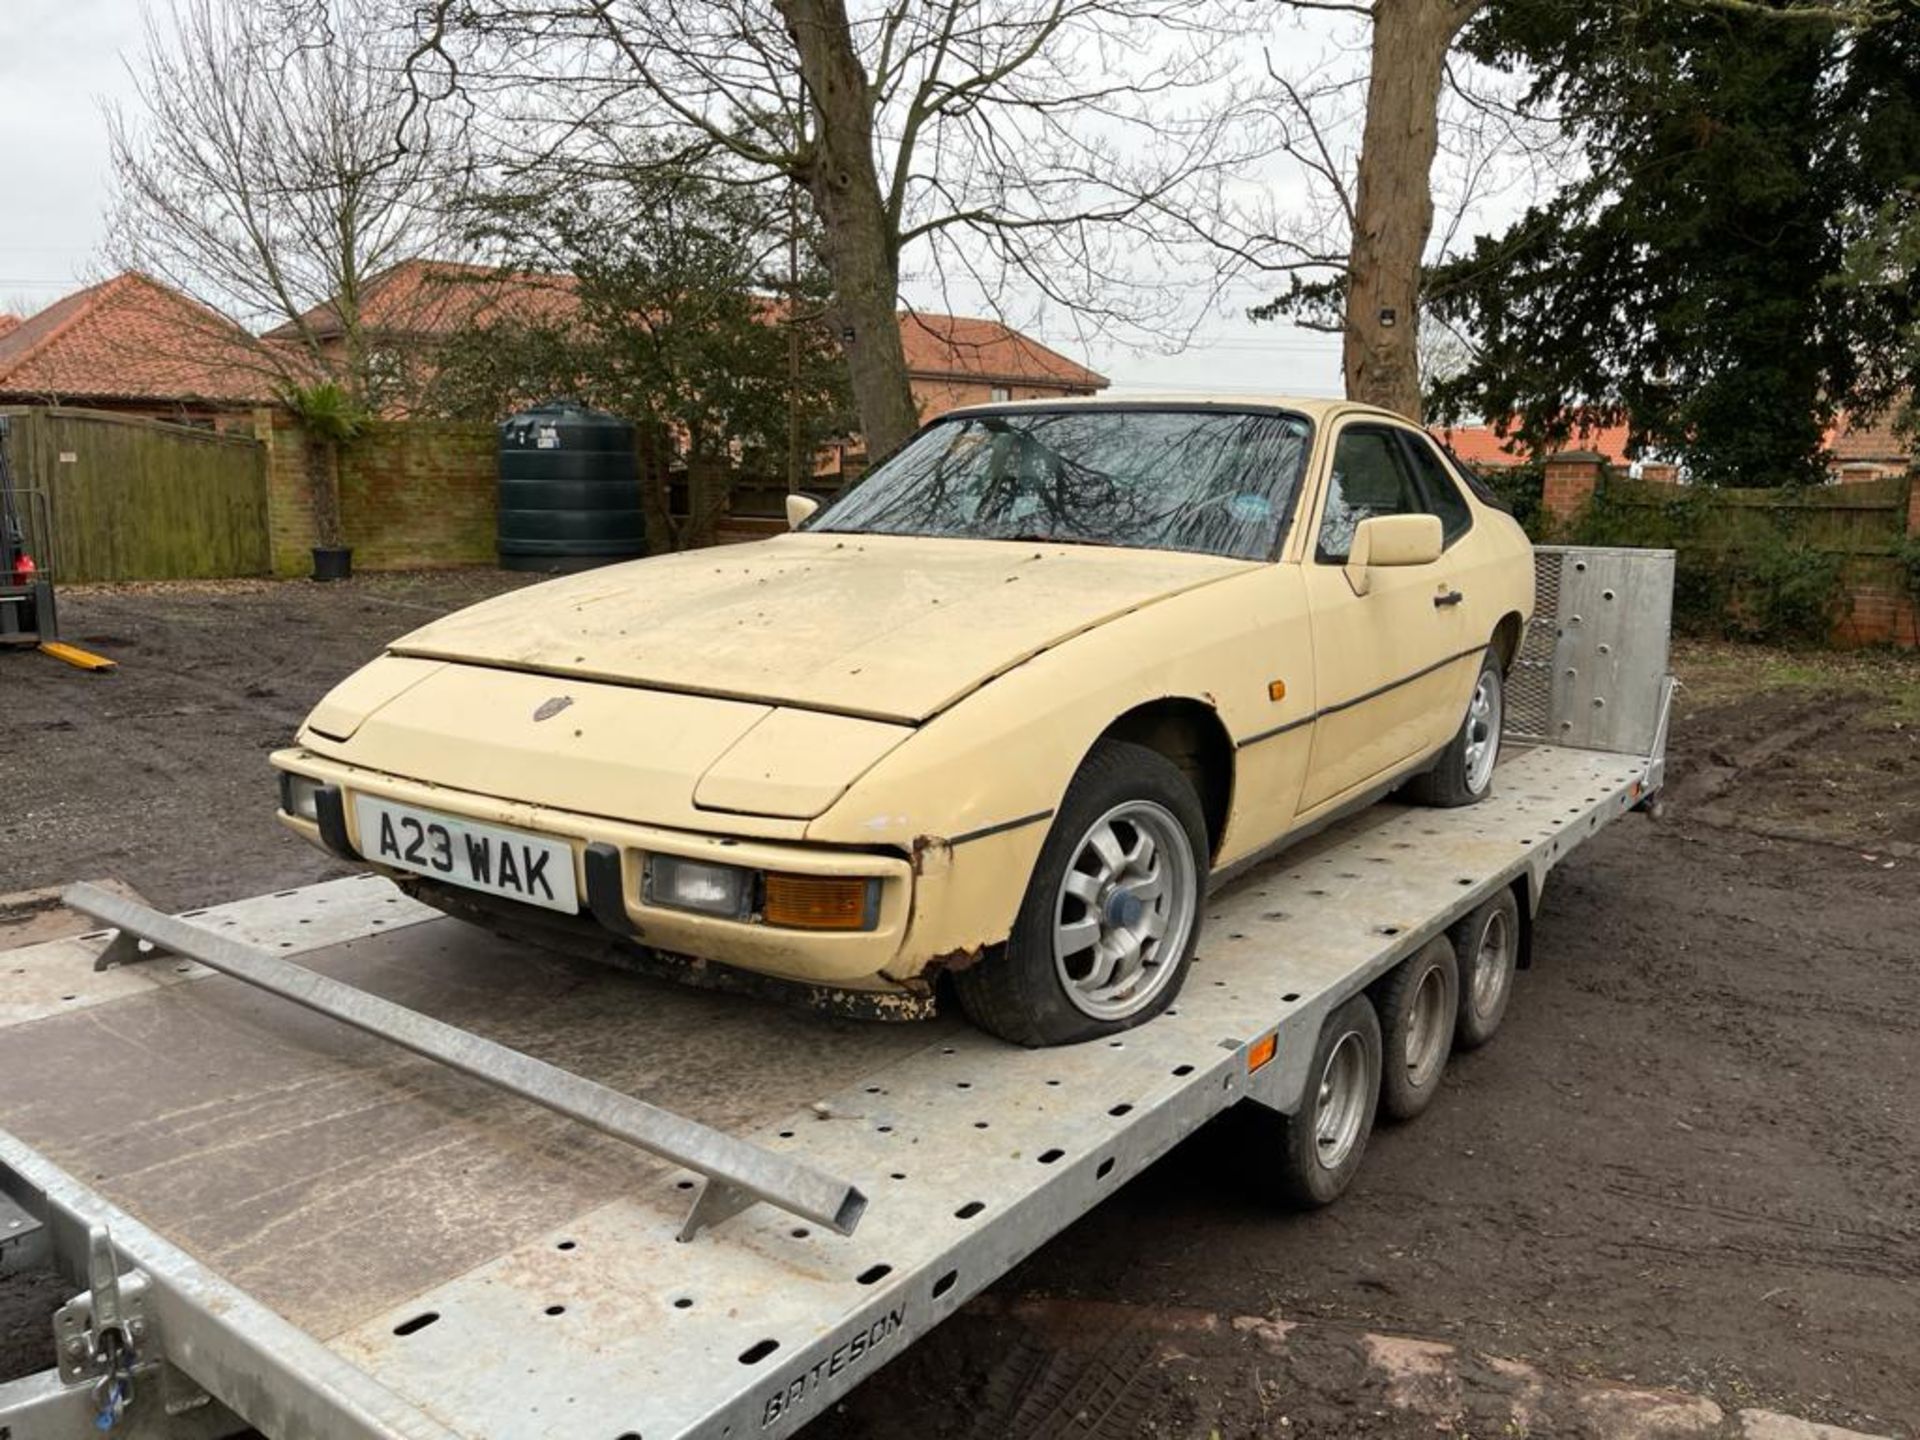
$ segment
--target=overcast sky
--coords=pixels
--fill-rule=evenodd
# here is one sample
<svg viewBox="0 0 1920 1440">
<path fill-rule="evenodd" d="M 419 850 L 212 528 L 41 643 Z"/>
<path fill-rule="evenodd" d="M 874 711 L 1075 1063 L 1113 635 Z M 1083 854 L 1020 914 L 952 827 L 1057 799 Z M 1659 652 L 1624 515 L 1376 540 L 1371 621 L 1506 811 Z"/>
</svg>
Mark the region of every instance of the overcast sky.
<svg viewBox="0 0 1920 1440">
<path fill-rule="evenodd" d="M 140 0 L 0 0 L 0 311 L 26 314 L 103 275 L 100 247 L 109 180 L 103 103 L 130 93 L 126 62 L 136 57 L 141 43 Z M 1338 344 L 1334 338 L 1272 324 L 1254 325 L 1238 313 L 1267 293 L 1249 286 L 1228 300 L 1228 313 L 1208 320 L 1196 345 L 1180 355 L 1164 356 L 1111 345 L 1080 346 L 1066 325 L 1041 327 L 1041 337 L 1113 378 L 1116 388 L 1140 391 L 1338 394 Z M 936 294 L 908 298 L 933 308 Z"/>
</svg>

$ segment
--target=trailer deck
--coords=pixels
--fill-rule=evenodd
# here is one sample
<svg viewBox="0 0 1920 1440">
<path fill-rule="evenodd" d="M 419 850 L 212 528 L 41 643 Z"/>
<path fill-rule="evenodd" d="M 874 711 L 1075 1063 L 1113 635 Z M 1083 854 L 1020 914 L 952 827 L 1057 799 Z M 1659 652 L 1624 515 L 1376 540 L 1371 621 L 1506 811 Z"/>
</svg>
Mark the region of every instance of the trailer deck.
<svg viewBox="0 0 1920 1440">
<path fill-rule="evenodd" d="M 788 1435 L 1208 1119 L 1247 1099 L 1288 1114 L 1300 1104 L 1322 1018 L 1490 896 L 1512 886 L 1529 915 L 1554 864 L 1658 789 L 1664 728 L 1641 710 L 1629 749 L 1536 745 L 1506 760 L 1490 800 L 1451 812 L 1378 805 L 1248 873 L 1211 899 L 1199 958 L 1173 1008 L 1110 1042 L 1026 1052 L 947 1020 L 884 1027 L 689 989 L 528 949 L 421 908 L 375 877 L 338 881 L 189 914 L 189 921 L 857 1183 L 868 1207 L 850 1235 L 757 1204 L 680 1240 L 700 1179 L 608 1137 L 187 960 L 163 957 L 97 972 L 106 933 L 0 953 L 0 1183 L 26 1217 L 10 1241 L 0 1216 L 0 1271 L 50 1257 L 84 1288 L 72 1330 L 116 1304 L 139 1321 L 120 1435 L 222 1434 L 237 1416 L 273 1437 L 604 1437 Z M 14 1438 L 76 1434 L 110 1400 L 63 1352 L 63 1373 L 0 1386 L 0 1423 Z M 1606 709 L 1570 682 L 1565 613 L 1543 617 L 1556 635 L 1522 655 L 1556 692 L 1542 718 Z"/>
</svg>

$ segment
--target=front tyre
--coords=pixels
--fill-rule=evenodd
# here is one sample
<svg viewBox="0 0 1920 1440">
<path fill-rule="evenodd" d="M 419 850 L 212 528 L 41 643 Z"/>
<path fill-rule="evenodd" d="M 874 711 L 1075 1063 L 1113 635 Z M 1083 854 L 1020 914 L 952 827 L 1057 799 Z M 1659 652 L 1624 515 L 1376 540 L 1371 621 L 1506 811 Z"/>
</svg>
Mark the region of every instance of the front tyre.
<svg viewBox="0 0 1920 1440">
<path fill-rule="evenodd" d="M 1070 784 L 1033 873 L 1004 952 L 954 975 L 955 991 L 965 1012 L 979 1027 L 1016 1044 L 1038 1047 L 1098 1038 L 1144 1022 L 1170 1004 L 1183 982 L 1198 937 L 1209 853 L 1201 804 L 1188 778 L 1160 753 L 1128 742 L 1100 741 Z"/>
<path fill-rule="evenodd" d="M 1460 728 L 1431 770 L 1414 778 L 1405 788 L 1405 796 L 1418 803 L 1439 807 L 1457 807 L 1476 803 L 1491 793 L 1504 721 L 1504 682 L 1498 651 L 1488 648 Z"/>
</svg>

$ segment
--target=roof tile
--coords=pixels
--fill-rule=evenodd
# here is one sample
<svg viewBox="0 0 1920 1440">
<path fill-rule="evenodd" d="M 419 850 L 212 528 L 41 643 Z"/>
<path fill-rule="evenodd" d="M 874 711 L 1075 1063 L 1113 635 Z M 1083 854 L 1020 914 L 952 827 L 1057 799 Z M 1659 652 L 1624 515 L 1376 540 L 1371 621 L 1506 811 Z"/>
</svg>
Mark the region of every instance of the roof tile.
<svg viewBox="0 0 1920 1440">
<path fill-rule="evenodd" d="M 570 320 L 579 311 L 573 276 L 556 272 L 521 271 L 421 259 L 401 262 L 368 281 L 360 305 L 364 327 L 396 336 L 433 337 L 504 320 L 541 323 Z M 905 311 L 899 319 L 909 372 L 916 378 L 954 378 L 1099 390 L 1108 384 L 1106 378 L 998 321 Z M 302 321 L 321 337 L 337 334 L 341 324 L 331 303 L 307 311 Z M 267 333 L 267 340 L 282 341 L 296 337 L 299 329 L 290 323 Z M 776 300 L 767 306 L 768 316 L 777 316 L 782 308 Z"/>
<path fill-rule="evenodd" d="M 60 300 L 0 334 L 0 396 L 39 400 L 136 399 L 254 402 L 271 395 L 275 368 L 256 342 L 235 323 L 139 272 L 127 272 Z"/>
</svg>

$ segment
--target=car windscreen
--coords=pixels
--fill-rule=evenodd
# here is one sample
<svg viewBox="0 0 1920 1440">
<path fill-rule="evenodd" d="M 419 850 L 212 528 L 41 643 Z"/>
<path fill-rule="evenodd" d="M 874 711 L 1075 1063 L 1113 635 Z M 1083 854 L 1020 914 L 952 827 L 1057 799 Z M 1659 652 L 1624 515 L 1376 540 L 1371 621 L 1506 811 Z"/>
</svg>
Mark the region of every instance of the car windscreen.
<svg viewBox="0 0 1920 1440">
<path fill-rule="evenodd" d="M 1303 416 L 1279 412 L 1089 407 L 963 414 L 933 424 L 811 520 L 808 531 L 1058 542 L 1188 551 L 1245 559 L 1267 559 L 1273 554 L 1291 512 L 1311 433 Z"/>
</svg>

